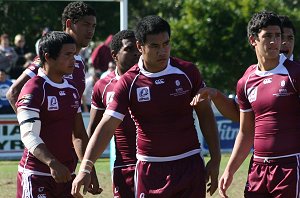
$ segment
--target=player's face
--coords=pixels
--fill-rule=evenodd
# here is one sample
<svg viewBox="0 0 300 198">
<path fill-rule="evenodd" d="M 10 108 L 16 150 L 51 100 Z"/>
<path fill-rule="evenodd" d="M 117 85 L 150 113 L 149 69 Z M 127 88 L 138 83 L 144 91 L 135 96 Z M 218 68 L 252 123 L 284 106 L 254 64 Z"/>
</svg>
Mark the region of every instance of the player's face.
<svg viewBox="0 0 300 198">
<path fill-rule="evenodd" d="M 55 60 L 53 59 L 51 59 L 53 65 L 52 66 L 57 74 L 62 75 L 67 75 L 72 74 L 74 69 L 75 61 L 74 55 L 76 54 L 76 45 L 74 44 L 64 44 L 62 47 L 58 56 Z"/>
<path fill-rule="evenodd" d="M 253 39 L 252 41 L 252 45 L 255 46 L 256 51 L 257 55 L 263 57 L 267 59 L 273 59 L 278 58 L 281 46 L 281 30 L 279 26 L 267 26 L 266 28 L 262 28 L 261 32 L 258 34 L 258 38 Z"/>
<path fill-rule="evenodd" d="M 123 74 L 134 65 L 137 63 L 140 56 L 140 53 L 137 48 L 136 43 L 136 39 L 134 38 L 130 38 L 126 39 L 123 39 L 122 42 L 123 46 L 115 56 L 113 55 L 119 71 L 120 73 L 118 74 Z"/>
<path fill-rule="evenodd" d="M 171 47 L 170 46 L 170 41 L 169 34 L 166 32 L 161 32 L 163 33 L 148 35 L 146 37 L 146 41 L 144 45 L 140 45 L 138 41 L 138 48 L 141 53 L 142 53 L 144 61 L 145 69 L 151 72 L 157 72 L 161 71 L 166 68 L 170 54 Z"/>
<path fill-rule="evenodd" d="M 94 35 L 96 24 L 96 17 L 94 16 L 85 16 L 82 18 L 76 23 L 75 24 L 71 23 L 70 30 L 69 34 L 76 40 L 77 47 L 80 48 L 79 50 L 84 47 L 87 47 L 92 39 Z"/>
<path fill-rule="evenodd" d="M 281 49 L 280 51 L 285 54 L 289 59 L 293 53 L 294 47 L 295 38 L 294 36 L 293 29 L 291 28 L 283 28 L 282 38 L 282 42 Z"/>
</svg>

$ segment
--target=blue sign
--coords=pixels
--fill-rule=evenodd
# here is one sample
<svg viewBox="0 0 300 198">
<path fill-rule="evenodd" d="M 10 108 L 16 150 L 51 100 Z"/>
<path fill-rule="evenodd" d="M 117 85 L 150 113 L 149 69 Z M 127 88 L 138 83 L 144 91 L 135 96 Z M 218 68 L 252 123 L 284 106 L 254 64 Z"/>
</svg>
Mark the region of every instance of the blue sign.
<svg viewBox="0 0 300 198">
<path fill-rule="evenodd" d="M 219 134 L 220 142 L 221 152 L 231 152 L 233 148 L 236 137 L 239 131 L 239 124 L 238 122 L 234 122 L 222 116 L 215 116 L 217 123 L 218 130 Z M 205 142 L 202 137 L 201 145 L 202 143 L 202 148 L 204 152 L 204 153 L 208 152 L 208 146 L 206 142 Z"/>
</svg>

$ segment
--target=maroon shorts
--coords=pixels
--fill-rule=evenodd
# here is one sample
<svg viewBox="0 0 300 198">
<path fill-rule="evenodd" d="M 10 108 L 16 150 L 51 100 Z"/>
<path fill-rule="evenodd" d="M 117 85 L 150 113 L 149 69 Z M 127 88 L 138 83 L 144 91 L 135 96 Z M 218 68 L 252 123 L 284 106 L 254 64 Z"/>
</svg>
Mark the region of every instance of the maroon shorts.
<svg viewBox="0 0 300 198">
<path fill-rule="evenodd" d="M 134 198 L 134 181 L 135 165 L 130 165 L 132 166 L 128 166 L 118 167 L 113 169 L 113 191 L 114 197 L 123 198 Z"/>
<path fill-rule="evenodd" d="M 174 161 L 164 162 L 148 162 L 138 161 L 136 171 L 135 179 L 136 197 L 139 198 L 153 198 L 151 197 L 160 198 L 203 198 L 206 196 L 205 169 L 204 162 L 200 154 L 197 154 L 192 156 L 178 160 Z"/>
<path fill-rule="evenodd" d="M 37 197 L 58 198 L 69 198 L 73 197 L 71 193 L 72 182 L 76 175 L 72 175 L 72 180 L 66 183 L 56 183 L 54 179 L 50 176 L 32 175 L 27 175 L 23 174 L 20 172 L 18 172 L 17 179 L 17 198 L 28 197 L 32 197 L 36 198 Z"/>
<path fill-rule="evenodd" d="M 276 159 L 270 160 L 272 159 L 267 160 L 254 158 L 252 157 L 249 168 L 248 176 L 247 181 L 244 192 L 246 198 L 264 198 L 268 197 L 277 198 L 285 198 L 300 197 L 299 191 L 300 189 L 300 181 L 299 177 L 300 171 L 300 156 L 289 157 Z"/>
</svg>

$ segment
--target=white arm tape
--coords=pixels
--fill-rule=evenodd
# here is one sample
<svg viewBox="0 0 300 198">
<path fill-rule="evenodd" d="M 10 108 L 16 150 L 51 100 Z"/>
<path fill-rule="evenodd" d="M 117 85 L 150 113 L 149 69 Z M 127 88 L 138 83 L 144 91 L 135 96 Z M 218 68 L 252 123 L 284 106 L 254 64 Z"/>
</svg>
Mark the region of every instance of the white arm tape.
<svg viewBox="0 0 300 198">
<path fill-rule="evenodd" d="M 41 128 L 41 122 L 39 119 L 39 113 L 34 111 L 28 110 L 22 110 L 17 113 L 17 118 L 20 125 L 20 127 L 21 139 L 24 144 L 25 147 L 33 154 L 34 149 L 40 144 L 44 143 L 42 139 L 39 137 Z"/>
</svg>

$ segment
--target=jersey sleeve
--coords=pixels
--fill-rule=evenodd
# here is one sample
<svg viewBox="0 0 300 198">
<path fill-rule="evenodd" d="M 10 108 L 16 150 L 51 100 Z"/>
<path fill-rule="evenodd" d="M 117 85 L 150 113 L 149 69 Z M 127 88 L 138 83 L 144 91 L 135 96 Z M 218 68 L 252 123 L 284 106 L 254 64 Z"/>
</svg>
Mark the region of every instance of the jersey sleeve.
<svg viewBox="0 0 300 198">
<path fill-rule="evenodd" d="M 92 108 L 100 110 L 105 110 L 105 105 L 103 103 L 101 88 L 101 80 L 98 80 L 95 84 L 93 89 L 92 96 L 91 104 Z"/>
<path fill-rule="evenodd" d="M 250 103 L 246 94 L 247 94 L 247 90 L 244 89 L 246 89 L 245 82 L 244 78 L 242 78 L 238 81 L 236 91 L 237 104 L 238 102 L 240 109 L 240 111 L 245 112 L 253 111 Z"/>
<path fill-rule="evenodd" d="M 33 78 L 26 82 L 26 83 L 22 89 L 20 94 L 16 103 L 16 106 L 19 110 L 19 108 L 36 111 L 38 112 L 40 111 L 40 107 L 44 98 L 43 93 L 43 89 L 41 85 L 36 78 Z"/>
<path fill-rule="evenodd" d="M 37 75 L 39 67 L 40 67 L 41 63 L 41 62 L 38 56 L 37 56 L 29 66 L 25 69 L 24 73 L 25 73 L 31 78 L 32 78 Z"/>
<path fill-rule="evenodd" d="M 125 116 L 128 111 L 129 103 L 130 102 L 129 97 L 130 91 L 129 87 L 130 87 L 129 83 L 127 83 L 131 81 L 123 75 L 114 87 L 114 90 L 112 95 L 110 96 L 109 103 L 104 114 L 106 114 L 114 117 L 118 119 L 123 120 Z"/>
</svg>

